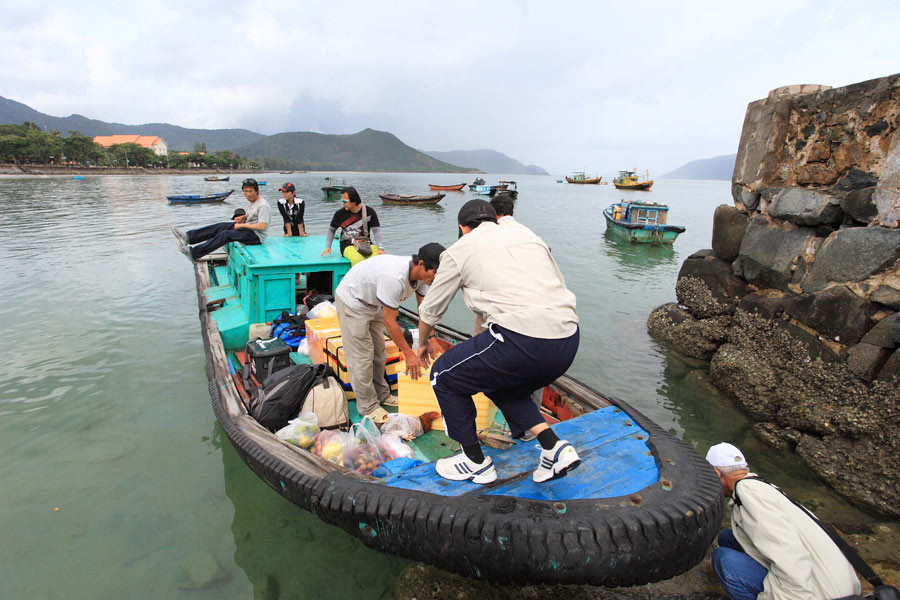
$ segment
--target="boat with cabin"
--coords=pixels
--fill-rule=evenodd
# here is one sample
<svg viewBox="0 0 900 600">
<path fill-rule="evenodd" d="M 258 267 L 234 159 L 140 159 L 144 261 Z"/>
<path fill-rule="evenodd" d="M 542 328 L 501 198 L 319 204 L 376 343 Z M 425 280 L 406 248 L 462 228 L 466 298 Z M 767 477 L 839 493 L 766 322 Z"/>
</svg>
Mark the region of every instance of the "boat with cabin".
<svg viewBox="0 0 900 600">
<path fill-rule="evenodd" d="M 206 181 L 214 182 L 217 181 L 222 181 L 227 182 L 230 180 L 230 176 L 220 177 L 221 176 L 217 176 L 213 175 L 215 176 L 208 176 L 203 179 Z"/>
<path fill-rule="evenodd" d="M 349 533 L 372 549 L 424 562 L 470 577 L 505 583 L 546 584 L 636 585 L 670 578 L 700 563 L 717 532 L 723 516 L 722 490 L 714 471 L 696 451 L 620 399 L 603 394 L 566 374 L 539 392 L 543 416 L 560 438 L 568 439 L 578 451 L 583 465 L 563 477 L 537 485 L 530 476 L 536 465 L 535 443 L 511 440 L 501 413 L 494 410 L 486 455 L 492 458 L 502 478 L 488 485 L 447 481 L 436 474 L 433 461 L 455 453 L 452 441 L 437 427 L 410 441 L 416 461 L 394 469 L 361 472 L 284 441 L 249 415 L 233 370 L 250 334 L 287 311 L 293 312 L 314 281 L 317 293 L 332 293 L 351 266 L 337 251 L 321 257 L 325 236 L 275 237 L 258 245 L 227 244 L 224 255 L 212 255 L 194 263 L 212 409 L 219 424 L 243 461 L 276 492 L 291 502 Z M 468 338 L 467 334 L 441 324 L 435 328 L 436 344 L 445 349 Z M 411 331 L 419 325 L 416 313 L 400 307 L 400 325 Z M 291 351 L 292 363 L 309 362 L 309 357 Z M 404 406 L 404 375 L 400 373 L 399 405 Z M 360 420 L 352 399 L 348 411 L 354 421 Z M 426 377 L 422 386 L 434 404 Z M 308 340 L 314 323 L 306 321 Z"/>
<path fill-rule="evenodd" d="M 446 186 L 432 184 L 428 184 L 431 191 L 461 191 L 466 185 L 465 183 L 461 183 L 461 184 Z"/>
<path fill-rule="evenodd" d="M 599 184 L 603 178 L 601 176 L 589 177 L 586 176 L 585 172 L 574 172 L 572 176 L 566 176 L 565 179 L 568 183 L 575 184 Z"/>
<path fill-rule="evenodd" d="M 681 226 L 668 224 L 667 219 L 669 209 L 668 205 L 651 202 L 631 201 L 624 200 L 613 204 L 603 211 L 607 226 L 607 230 L 612 236 L 632 242 L 671 245 L 679 235 L 685 231 L 685 227 Z"/>
<path fill-rule="evenodd" d="M 620 170 L 618 175 L 613 182 L 615 187 L 622 190 L 645 191 L 649 191 L 654 182 L 649 179 L 649 171 L 643 176 L 638 176 L 635 170 Z"/>
<path fill-rule="evenodd" d="M 345 180 L 333 178 L 329 176 L 330 177 L 325 177 L 326 185 L 321 188 L 323 192 L 325 200 L 340 200 L 344 190 L 348 187 Z"/>
<path fill-rule="evenodd" d="M 233 189 L 225 192 L 210 194 L 195 194 L 173 195 L 168 195 L 167 199 L 170 204 L 194 204 L 209 203 L 224 202 L 234 191 Z"/>
<path fill-rule="evenodd" d="M 431 195 L 411 195 L 389 194 L 383 194 L 379 195 L 383 203 L 387 204 L 406 205 L 432 205 L 436 204 L 445 197 L 445 194 L 440 193 Z"/>
<path fill-rule="evenodd" d="M 481 177 L 476 177 L 471 184 L 467 185 L 471 191 L 475 191 L 475 190 L 477 186 L 481 186 L 486 184 L 486 181 Z"/>
</svg>

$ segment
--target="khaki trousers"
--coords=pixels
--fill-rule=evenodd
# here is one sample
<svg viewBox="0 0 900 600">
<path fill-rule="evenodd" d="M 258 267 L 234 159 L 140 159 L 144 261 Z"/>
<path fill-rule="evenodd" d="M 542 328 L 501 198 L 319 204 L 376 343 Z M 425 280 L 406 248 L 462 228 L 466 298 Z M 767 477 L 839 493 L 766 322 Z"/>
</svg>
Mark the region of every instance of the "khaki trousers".
<svg viewBox="0 0 900 600">
<path fill-rule="evenodd" d="M 341 331 L 344 355 L 351 385 L 356 397 L 357 411 L 363 416 L 369 414 L 390 397 L 390 388 L 385 378 L 386 355 L 383 319 L 383 312 L 381 308 L 365 311 L 358 311 L 348 306 L 336 295 L 335 300 Z"/>
</svg>

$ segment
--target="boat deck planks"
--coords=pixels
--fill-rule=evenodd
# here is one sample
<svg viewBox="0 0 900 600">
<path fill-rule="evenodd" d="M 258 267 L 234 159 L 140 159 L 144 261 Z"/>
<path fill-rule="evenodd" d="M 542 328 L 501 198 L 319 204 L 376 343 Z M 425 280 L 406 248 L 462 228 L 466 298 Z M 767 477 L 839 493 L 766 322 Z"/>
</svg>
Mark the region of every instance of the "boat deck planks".
<svg viewBox="0 0 900 600">
<path fill-rule="evenodd" d="M 530 479 L 538 458 L 536 440 L 518 444 L 506 450 L 484 449 L 486 455 L 492 458 L 500 476 L 506 478 L 484 487 L 470 482 L 451 482 L 436 475 L 434 464 L 428 463 L 386 478 L 383 484 L 394 487 L 423 491 L 445 496 L 459 496 L 472 493 L 515 496 L 540 500 L 568 500 L 618 497 L 636 492 L 658 481 L 658 473 L 655 461 L 646 445 L 647 433 L 637 426 L 627 414 L 615 407 L 610 406 L 552 426 L 560 438 L 569 440 L 577 450 L 582 459 L 582 465 L 563 478 L 540 484 L 535 483 Z"/>
</svg>

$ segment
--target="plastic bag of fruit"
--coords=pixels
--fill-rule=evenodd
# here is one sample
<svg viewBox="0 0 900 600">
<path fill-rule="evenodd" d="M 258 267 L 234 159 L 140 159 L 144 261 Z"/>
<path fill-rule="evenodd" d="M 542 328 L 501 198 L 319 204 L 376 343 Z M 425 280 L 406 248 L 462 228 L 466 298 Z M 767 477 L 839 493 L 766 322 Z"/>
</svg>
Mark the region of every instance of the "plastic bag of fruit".
<svg viewBox="0 0 900 600">
<path fill-rule="evenodd" d="M 296 418 L 288 422 L 288 425 L 277 431 L 275 435 L 281 439 L 298 446 L 302 448 L 308 448 L 314 441 L 320 430 L 318 426 L 318 419 L 315 413 L 307 411 L 302 411 Z"/>
<path fill-rule="evenodd" d="M 366 475 L 371 475 L 385 459 L 379 444 L 380 433 L 377 426 L 370 417 L 366 416 L 362 421 L 351 426 L 343 453 L 343 463 L 345 467 Z"/>
<path fill-rule="evenodd" d="M 398 458 L 413 458 L 414 454 L 413 449 L 408 445 L 397 435 L 393 433 L 382 433 L 379 439 L 379 443 L 385 460 L 390 460 Z"/>
<path fill-rule="evenodd" d="M 324 430 L 317 435 L 313 444 L 312 452 L 317 455 L 333 463 L 343 466 L 344 464 L 343 459 L 344 449 L 349 437 L 349 433 L 336 430 Z"/>
</svg>

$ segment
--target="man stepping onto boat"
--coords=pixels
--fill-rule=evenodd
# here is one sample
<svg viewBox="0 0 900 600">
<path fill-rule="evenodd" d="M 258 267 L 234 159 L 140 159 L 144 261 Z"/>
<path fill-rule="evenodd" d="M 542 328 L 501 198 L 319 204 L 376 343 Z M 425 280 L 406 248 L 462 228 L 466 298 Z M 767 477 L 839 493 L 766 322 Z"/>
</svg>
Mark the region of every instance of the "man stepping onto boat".
<svg viewBox="0 0 900 600">
<path fill-rule="evenodd" d="M 321 253 L 322 256 L 331 254 L 331 246 L 337 229 L 341 228 L 340 245 L 341 255 L 348 259 L 353 266 L 371 256 L 384 253 L 380 224 L 376 212 L 368 206 L 364 206 L 357 190 L 353 187 L 348 187 L 342 191 L 341 199 L 344 207 L 335 212 L 327 232 L 325 248 Z M 373 238 L 375 243 L 370 243 Z"/>
<path fill-rule="evenodd" d="M 415 353 L 406 341 L 397 320 L 400 303 L 415 292 L 418 305 L 422 300 L 434 279 L 444 247 L 436 243 L 423 245 L 412 257 L 383 254 L 364 261 L 350 269 L 335 290 L 335 300 L 340 326 L 345 359 L 351 386 L 356 397 L 357 410 L 361 416 L 369 415 L 377 423 L 384 423 L 388 413 L 379 404 L 389 404 L 391 397 L 390 388 L 385 377 L 386 351 L 383 331 L 387 329 L 389 335 L 405 357 L 407 368 L 412 365 L 418 368 L 419 361 Z"/>
<path fill-rule="evenodd" d="M 562 376 L 573 362 L 580 341 L 574 294 L 566 288 L 564 279 L 546 244 L 526 226 L 498 226 L 494 209 L 485 200 L 475 199 L 464 204 L 458 215 L 459 239 L 441 255 L 439 272 L 419 308 L 419 358 L 426 367 L 435 353 L 429 341 L 434 326 L 440 322 L 456 292 L 461 288 L 465 303 L 476 315 L 476 335 L 437 357 L 431 370 L 431 383 L 443 417 L 447 435 L 462 444 L 461 454 L 436 461 L 436 472 L 446 479 L 484 484 L 494 481 L 498 475 L 490 457 L 484 456 L 476 434 L 476 411 L 471 395 L 483 391 L 503 413 L 514 437 L 521 438 L 527 430 L 536 436 L 542 448 L 533 481 L 541 482 L 560 477 L 581 464 L 577 453 L 567 441 L 559 440 L 544 420 L 538 407 L 531 400 L 531 394 Z M 413 380 L 419 377 L 419 368 L 406 366 Z"/>
<path fill-rule="evenodd" d="M 266 238 L 266 231 L 270 216 L 270 208 L 265 199 L 260 196 L 257 180 L 247 179 L 242 182 L 242 191 L 250 204 L 244 216 L 236 215 L 233 220 L 214 224 L 184 232 L 172 226 L 172 230 L 178 240 L 178 249 L 193 262 L 230 242 L 239 242 L 249 245 L 262 244 Z"/>
</svg>

